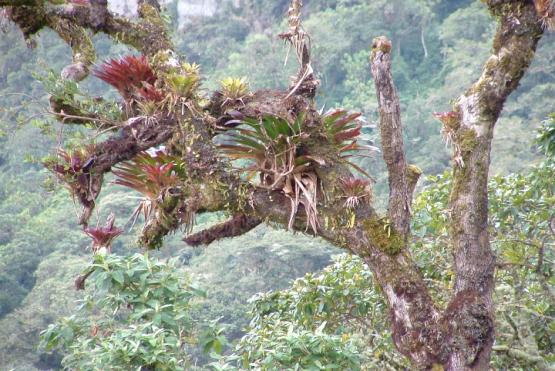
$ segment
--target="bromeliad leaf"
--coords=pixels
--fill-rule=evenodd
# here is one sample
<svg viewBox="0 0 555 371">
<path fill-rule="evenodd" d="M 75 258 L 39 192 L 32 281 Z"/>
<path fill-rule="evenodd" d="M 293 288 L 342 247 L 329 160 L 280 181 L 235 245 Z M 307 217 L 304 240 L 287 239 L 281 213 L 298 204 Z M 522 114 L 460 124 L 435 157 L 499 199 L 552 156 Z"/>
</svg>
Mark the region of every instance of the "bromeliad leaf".
<svg viewBox="0 0 555 371">
<path fill-rule="evenodd" d="M 147 97 L 154 94 L 152 89 L 146 88 L 148 86 L 153 86 L 157 79 L 156 75 L 150 66 L 145 56 L 134 56 L 130 55 L 117 59 L 112 59 L 99 66 L 93 73 L 97 77 L 116 88 L 123 98 L 127 100 L 138 93 L 138 91 L 143 90 Z"/>
<path fill-rule="evenodd" d="M 229 124 L 241 124 L 225 134 L 223 143 L 219 145 L 221 152 L 227 157 L 233 160 L 244 160 L 248 162 L 241 169 L 249 174 L 259 174 L 259 186 L 272 190 L 278 190 L 288 197 L 291 203 L 291 211 L 289 223 L 289 227 L 292 228 L 299 206 L 303 204 L 307 217 L 307 227 L 309 226 L 316 232 L 318 227 L 317 210 L 317 199 L 318 179 L 313 167 L 324 162 L 320 157 L 308 155 L 302 142 L 310 136 L 302 130 L 305 117 L 304 113 L 300 113 L 293 122 L 277 116 L 267 115 L 260 119 L 252 118 L 245 118 L 241 120 L 232 120 Z"/>
<path fill-rule="evenodd" d="M 160 198 L 164 191 L 176 185 L 180 177 L 184 176 L 184 170 L 182 162 L 179 158 L 168 155 L 162 151 L 157 151 L 154 156 L 147 152 L 142 152 L 130 161 L 121 164 L 114 168 L 113 173 L 117 178 L 114 183 L 134 189 L 140 193 L 145 197 L 135 211 L 134 216 L 142 214 L 147 221 L 153 210 L 159 203 Z"/>
<path fill-rule="evenodd" d="M 111 246 L 113 239 L 122 234 L 123 230 L 115 226 L 115 217 L 112 213 L 108 218 L 104 227 L 89 227 L 84 229 L 85 234 L 87 234 L 93 240 L 92 249 L 95 254 L 104 248 L 109 252 L 111 251 Z"/>
<path fill-rule="evenodd" d="M 342 109 L 334 109 L 327 112 L 322 116 L 324 129 L 329 142 L 336 146 L 339 156 L 349 165 L 359 172 L 371 179 L 370 175 L 354 162 L 348 159 L 354 157 L 368 157 L 370 152 L 378 152 L 377 148 L 372 146 L 359 144 L 358 140 L 361 134 L 363 121 L 360 113 L 350 113 L 346 110 Z"/>
</svg>

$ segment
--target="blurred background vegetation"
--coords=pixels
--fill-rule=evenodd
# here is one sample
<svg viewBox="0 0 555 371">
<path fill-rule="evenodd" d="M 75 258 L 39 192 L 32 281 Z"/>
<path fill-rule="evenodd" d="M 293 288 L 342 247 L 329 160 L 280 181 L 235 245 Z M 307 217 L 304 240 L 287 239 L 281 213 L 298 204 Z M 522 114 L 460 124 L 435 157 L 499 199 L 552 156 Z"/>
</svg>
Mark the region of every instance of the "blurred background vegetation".
<svg viewBox="0 0 555 371">
<path fill-rule="evenodd" d="M 417 202 L 414 248 L 417 260 L 441 301 L 442 289 L 450 286 L 450 254 L 445 247 L 445 215 L 440 212 L 447 196 L 449 152 L 440 136 L 440 126 L 431 112 L 448 110 L 450 101 L 458 97 L 477 77 L 490 50 L 495 21 L 479 1 L 465 0 L 305 0 L 305 27 L 312 37 L 314 65 L 322 84 L 317 100 L 320 107 L 342 107 L 363 112 L 369 124 L 366 133 L 378 146 L 379 141 L 372 127 L 377 119 L 376 102 L 368 64 L 371 38 L 384 34 L 393 40 L 393 71 L 402 102 L 408 158 L 432 177 L 420 182 L 419 190 L 425 189 Z M 45 30 L 37 37 L 35 49 L 28 48 L 20 33 L 11 24 L 1 24 L 4 31 L 0 39 L 0 323 L 0 369 L 32 370 L 58 368 L 63 354 L 38 348 L 39 333 L 59 318 L 76 313 L 75 301 L 84 297 L 73 289 L 73 280 L 91 260 L 88 239 L 78 228 L 75 207 L 64 188 L 48 183 L 49 175 L 38 161 L 57 146 L 78 143 L 83 137 L 82 129 L 58 126 L 47 117 L 47 96 L 36 77 L 60 69 L 71 61 L 70 49 L 54 34 Z M 179 257 L 175 271 L 190 278 L 207 293 L 191 310 L 199 323 L 217 320 L 227 340 L 222 343 L 225 357 L 214 360 L 196 348 L 190 356 L 195 367 L 223 368 L 245 364 L 229 355 L 253 318 L 248 335 L 237 345 L 239 354 L 248 354 L 248 362 L 264 369 L 287 369 L 288 363 L 255 363 L 268 356 L 254 352 L 258 345 L 277 348 L 284 341 L 311 342 L 342 349 L 347 358 L 325 360 L 351 369 L 362 363 L 371 369 L 401 369 L 407 365 L 394 353 L 387 333 L 386 316 L 379 295 L 373 288 L 351 282 L 358 296 L 337 292 L 331 301 L 353 300 L 362 305 L 360 315 L 376 310 L 372 323 L 350 322 L 343 327 L 336 324 L 344 320 L 330 315 L 338 308 L 315 307 L 299 316 L 290 313 L 304 301 L 318 302 L 317 279 L 336 287 L 357 274 L 366 274 L 362 263 L 338 256 L 320 278 L 304 277 L 310 300 L 295 294 L 302 282 L 290 288 L 292 280 L 328 266 L 341 251 L 317 239 L 260 226 L 246 235 L 202 248 L 187 248 L 177 235 L 169 237 L 155 258 Z M 492 160 L 492 227 L 495 247 L 503 265 L 498 274 L 498 341 L 494 361 L 499 369 L 552 369 L 554 360 L 555 307 L 553 301 L 553 234 L 548 232 L 553 216 L 553 163 L 533 142 L 539 127 L 555 109 L 555 34 L 543 37 L 534 61 L 517 91 L 511 96 L 497 125 Z M 174 43 L 188 60 L 201 65 L 207 95 L 222 78 L 247 76 L 252 89 L 287 87 L 294 66 L 284 66 L 286 46 L 275 36 L 286 28 L 284 17 L 289 0 L 260 0 L 214 1 L 207 14 L 183 15 L 183 9 L 199 2 L 180 0 L 166 3 L 166 13 L 172 22 Z M 137 204 L 137 195 L 117 185 L 104 187 L 97 212 L 100 221 L 111 211 L 125 222 Z M 378 156 L 359 163 L 376 178 L 376 199 L 383 199 L 386 189 L 384 169 Z M 100 35 L 95 37 L 99 61 L 130 52 Z M 127 256 L 137 252 L 135 227 L 115 241 L 114 254 Z M 268 321 L 259 319 L 261 303 L 282 314 L 283 321 L 274 334 L 267 335 Z M 115 96 L 99 79 L 90 78 L 80 86 L 92 95 Z M 197 229 L 218 222 L 224 215 L 202 215 L 197 221 Z M 247 302 L 252 295 L 273 290 L 275 296 L 257 296 L 253 305 Z M 293 340 L 287 329 L 292 323 L 299 332 Z M 284 295 L 289 298 L 276 307 L 273 303 Z M 542 261 L 538 262 L 539 246 L 544 246 Z M 358 334 L 354 340 L 341 334 Z"/>
</svg>

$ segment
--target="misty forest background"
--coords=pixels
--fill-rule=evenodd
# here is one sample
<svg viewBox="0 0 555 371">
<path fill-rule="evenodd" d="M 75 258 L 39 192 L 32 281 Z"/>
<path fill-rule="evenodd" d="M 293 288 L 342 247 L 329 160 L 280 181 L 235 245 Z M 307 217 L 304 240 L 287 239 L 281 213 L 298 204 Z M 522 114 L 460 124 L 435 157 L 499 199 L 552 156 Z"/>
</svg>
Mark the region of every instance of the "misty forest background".
<svg viewBox="0 0 555 371">
<path fill-rule="evenodd" d="M 75 207 L 63 186 L 56 185 L 39 161 L 59 145 L 83 139 L 78 128 L 62 128 L 47 116 L 47 94 L 38 79 L 70 63 L 71 51 L 53 32 L 41 31 L 34 48 L 29 48 L 15 26 L 5 23 L 0 38 L 0 340 L 0 369 L 26 370 L 58 368 L 62 355 L 38 349 L 39 333 L 59 318 L 73 313 L 83 293 L 74 289 L 74 279 L 91 260 L 90 241 L 78 228 Z M 437 193 L 426 186 L 436 185 L 450 161 L 450 151 L 441 138 L 440 125 L 431 112 L 449 110 L 449 104 L 477 77 L 490 50 L 495 21 L 478 0 L 375 0 L 305 0 L 304 25 L 313 40 L 313 64 L 322 84 L 317 105 L 327 108 L 341 107 L 362 112 L 368 122 L 364 134 L 379 147 L 375 128 L 377 104 L 368 64 L 372 37 L 384 34 L 393 39 L 393 73 L 401 98 L 409 161 L 421 167 L 428 178 L 420 182 L 418 190 L 429 189 L 416 205 L 426 210 L 426 200 L 433 200 Z M 217 242 L 206 248 L 188 248 L 179 233 L 167 239 L 163 250 L 150 254 L 159 258 L 178 257 L 178 274 L 188 275 L 206 294 L 193 308 L 193 317 L 201 323 L 219 319 L 225 338 L 223 353 L 232 349 L 250 321 L 248 299 L 256 293 L 288 288 L 293 280 L 310 272 L 317 272 L 332 263 L 332 256 L 343 253 L 319 239 L 278 230 L 266 225 L 238 238 Z M 202 1 L 176 0 L 165 4 L 165 11 L 173 31 L 173 38 L 181 53 L 201 66 L 206 92 L 216 89 L 221 78 L 247 76 L 252 89 L 287 87 L 295 66 L 284 66 L 287 48 L 276 36 L 286 28 L 284 17 L 289 0 L 226 0 Z M 555 33 L 548 33 L 542 40 L 536 57 L 517 91 L 509 98 L 497 127 L 490 174 L 497 175 L 500 193 L 517 173 L 526 175 L 545 158 L 534 142 L 539 127 L 555 109 Z M 540 369 L 554 364 L 555 310 L 540 289 L 529 271 L 507 286 L 496 300 L 527 298 L 507 311 L 515 324 L 529 323 L 521 337 L 531 344 L 526 350 L 544 359 L 533 364 Z M 100 221 L 112 210 L 122 224 L 136 207 L 138 194 L 114 184 L 104 188 L 97 208 Z M 376 200 L 385 200 L 386 180 L 379 154 L 359 163 L 376 178 L 374 192 Z M 101 34 L 94 37 L 99 61 L 131 52 L 123 45 L 114 45 Z M 136 252 L 137 225 L 130 230 L 128 224 L 125 234 L 115 241 L 113 253 L 128 256 Z M 98 79 L 88 78 L 83 85 L 91 94 L 115 97 L 115 92 Z M 215 223 L 225 216 L 215 214 L 199 216 L 196 229 Z M 193 363 L 200 367 L 212 360 L 198 349 L 191 349 Z M 519 359 L 509 357 L 498 364 L 502 369 L 524 367 Z M 420 262 L 432 262 L 436 253 L 449 260 L 449 252 L 439 250 L 422 255 Z M 114 3 L 113 8 L 128 15 L 134 11 L 132 3 Z M 498 337 L 503 337 L 507 328 L 498 328 Z"/>
</svg>

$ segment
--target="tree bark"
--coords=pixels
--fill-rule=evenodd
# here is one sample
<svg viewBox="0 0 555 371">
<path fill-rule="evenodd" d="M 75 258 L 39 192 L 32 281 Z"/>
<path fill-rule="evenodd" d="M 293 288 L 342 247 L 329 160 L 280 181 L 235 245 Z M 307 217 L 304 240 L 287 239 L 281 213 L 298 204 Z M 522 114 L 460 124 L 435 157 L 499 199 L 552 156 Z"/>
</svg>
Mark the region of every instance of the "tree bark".
<svg viewBox="0 0 555 371">
<path fill-rule="evenodd" d="M 383 157 L 387 166 L 388 174 L 389 193 L 388 214 L 396 229 L 407 239 L 410 226 L 410 194 L 408 182 L 407 167 L 404 150 L 400 104 L 398 95 L 394 85 L 391 70 L 391 41 L 382 36 L 374 39 L 372 47 L 371 64 L 371 71 L 375 82 L 380 118 L 380 132 Z"/>
<path fill-rule="evenodd" d="M 493 52 L 486 62 L 480 79 L 455 103 L 453 110 L 457 119 L 452 125 L 455 156 L 463 160 L 454 164 L 452 188 L 449 205 L 451 212 L 450 234 L 455 256 L 454 261 L 456 278 L 454 296 L 447 310 L 446 320 L 452 332 L 449 340 L 453 347 L 447 367 L 454 370 L 487 369 L 494 337 L 492 292 L 494 287 L 495 256 L 491 248 L 488 230 L 488 204 L 487 189 L 491 147 L 494 126 L 510 93 L 515 90 L 533 58 L 537 44 L 543 32 L 533 3 L 528 1 L 499 1 L 491 0 L 486 2 L 493 14 L 498 17 L 500 22 L 493 44 Z"/>
</svg>

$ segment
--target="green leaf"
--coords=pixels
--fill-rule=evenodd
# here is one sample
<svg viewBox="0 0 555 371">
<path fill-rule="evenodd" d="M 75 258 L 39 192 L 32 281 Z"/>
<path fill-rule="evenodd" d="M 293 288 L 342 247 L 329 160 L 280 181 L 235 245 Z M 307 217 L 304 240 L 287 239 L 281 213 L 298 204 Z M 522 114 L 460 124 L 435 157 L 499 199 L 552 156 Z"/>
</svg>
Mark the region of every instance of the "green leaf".
<svg viewBox="0 0 555 371">
<path fill-rule="evenodd" d="M 117 270 L 112 272 L 112 278 L 121 285 L 123 285 L 125 281 L 123 272 L 119 270 Z"/>
</svg>

